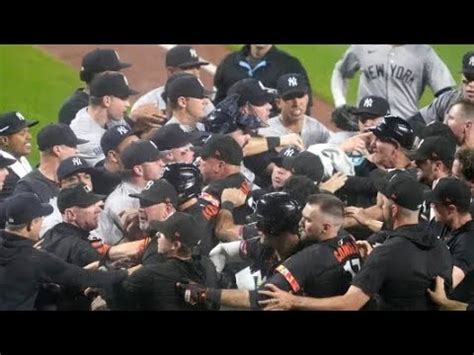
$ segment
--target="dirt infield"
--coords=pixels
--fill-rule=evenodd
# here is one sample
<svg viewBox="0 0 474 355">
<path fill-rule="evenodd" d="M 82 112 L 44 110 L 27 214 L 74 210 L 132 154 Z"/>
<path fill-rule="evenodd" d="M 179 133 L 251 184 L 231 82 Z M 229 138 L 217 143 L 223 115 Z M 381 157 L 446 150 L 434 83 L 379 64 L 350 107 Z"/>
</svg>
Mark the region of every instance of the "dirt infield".
<svg viewBox="0 0 474 355">
<path fill-rule="evenodd" d="M 152 89 L 162 85 L 166 80 L 165 61 L 166 50 L 157 45 L 41 45 L 39 47 L 79 70 L 82 57 L 89 51 L 98 47 L 116 49 L 120 55 L 121 61 L 134 64 L 131 68 L 126 69 L 124 72 L 129 80 L 131 86 L 137 90 L 142 94 Z M 201 57 L 216 65 L 230 52 L 225 46 L 219 45 L 192 45 Z M 316 97 L 314 101 L 313 111 L 319 120 L 329 128 L 334 130 L 334 126 L 330 121 L 330 115 L 333 108 L 332 106 Z M 202 70 L 202 79 L 205 86 L 209 88 L 213 86 L 213 76 L 205 70 Z"/>
</svg>

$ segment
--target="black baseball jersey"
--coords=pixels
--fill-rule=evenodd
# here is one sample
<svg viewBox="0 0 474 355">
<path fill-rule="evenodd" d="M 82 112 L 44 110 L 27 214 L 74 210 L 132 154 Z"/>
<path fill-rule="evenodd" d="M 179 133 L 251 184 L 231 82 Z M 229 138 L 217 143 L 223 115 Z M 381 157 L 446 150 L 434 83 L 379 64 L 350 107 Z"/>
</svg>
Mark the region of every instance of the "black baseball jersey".
<svg viewBox="0 0 474 355">
<path fill-rule="evenodd" d="M 52 199 L 58 195 L 60 190 L 58 184 L 44 176 L 38 169 L 34 169 L 17 182 L 13 193 L 14 195 L 20 193 L 26 192 L 30 192 L 34 193 L 38 196 L 42 203 L 49 203 L 51 199 Z"/>
<path fill-rule="evenodd" d="M 452 259 L 446 246 L 442 241 L 431 234 L 426 224 L 422 224 L 402 226 L 390 232 L 386 241 L 380 246 L 376 247 L 368 257 L 359 273 L 355 276 L 353 284 L 372 297 L 376 295 L 380 296 L 379 307 L 383 310 L 433 310 L 437 308 L 429 298 L 426 290 L 432 287 L 435 276 L 439 275 L 446 279 L 447 285 L 452 285 Z"/>
<path fill-rule="evenodd" d="M 451 238 L 446 241 L 450 252 L 454 260 L 454 265 L 460 268 L 465 273 L 465 277 L 457 287 L 453 291 L 449 297 L 454 300 L 456 300 L 467 303 L 472 299 L 474 299 L 474 271 L 473 273 L 474 265 L 474 221 L 472 220 L 451 233 Z"/>
<path fill-rule="evenodd" d="M 91 178 L 93 186 L 93 191 L 98 194 L 102 194 L 108 196 L 121 182 L 121 178 L 119 174 L 110 172 L 103 167 L 95 167 L 91 174 Z"/>
<path fill-rule="evenodd" d="M 272 275 L 273 275 L 275 268 L 280 262 L 274 249 L 261 243 L 260 237 L 256 237 L 251 239 L 245 240 L 240 243 L 240 247 L 239 252 L 241 258 L 245 260 L 249 260 L 253 263 L 250 266 L 251 271 L 254 272 L 259 270 L 261 273 L 263 279 L 265 279 Z"/>
<path fill-rule="evenodd" d="M 76 115 L 78 111 L 85 107 L 89 105 L 89 94 L 86 93 L 83 88 L 79 88 L 65 101 L 60 109 L 58 116 L 59 117 L 58 121 L 65 124 L 69 125 Z"/>
<path fill-rule="evenodd" d="M 355 274 L 360 270 L 362 261 L 360 254 L 354 238 L 350 235 L 346 234 L 341 234 L 335 238 L 310 245 L 292 256 L 276 267 L 274 275 L 265 282 L 270 283 L 275 285 L 281 289 L 295 294 L 316 297 L 328 297 L 342 295 L 347 291 Z M 258 295 L 257 291 L 252 291 L 250 296 L 252 308 L 258 308 L 258 300 L 267 297 Z"/>
</svg>

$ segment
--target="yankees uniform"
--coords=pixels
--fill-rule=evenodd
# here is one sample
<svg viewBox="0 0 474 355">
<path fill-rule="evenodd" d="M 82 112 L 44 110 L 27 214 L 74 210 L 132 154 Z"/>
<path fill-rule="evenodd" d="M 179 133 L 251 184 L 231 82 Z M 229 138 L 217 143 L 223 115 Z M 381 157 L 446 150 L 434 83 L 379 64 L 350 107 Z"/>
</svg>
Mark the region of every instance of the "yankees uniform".
<svg viewBox="0 0 474 355">
<path fill-rule="evenodd" d="M 427 45 L 351 45 L 341 60 L 337 62 L 334 68 L 331 81 L 331 89 L 336 107 L 346 104 L 345 94 L 346 90 L 346 79 L 353 77 L 358 70 L 362 71 L 359 84 L 358 95 L 358 101 L 362 96 L 375 95 L 383 97 L 389 102 L 392 114 L 407 119 L 417 113 L 417 104 L 426 85 L 430 86 L 436 96 L 455 85 L 453 78 L 447 67 L 432 48 Z"/>
</svg>

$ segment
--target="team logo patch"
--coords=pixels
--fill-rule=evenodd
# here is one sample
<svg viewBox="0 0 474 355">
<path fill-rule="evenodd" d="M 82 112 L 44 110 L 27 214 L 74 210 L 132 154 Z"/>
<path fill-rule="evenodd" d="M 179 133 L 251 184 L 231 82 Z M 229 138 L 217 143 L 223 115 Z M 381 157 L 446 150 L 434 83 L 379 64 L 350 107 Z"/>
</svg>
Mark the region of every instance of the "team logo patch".
<svg viewBox="0 0 474 355">
<path fill-rule="evenodd" d="M 291 87 L 296 87 L 298 84 L 297 78 L 293 76 L 288 78 L 288 85 Z"/>
<path fill-rule="evenodd" d="M 295 277 L 292 274 L 284 265 L 279 265 L 276 269 L 276 271 L 280 273 L 290 285 L 294 293 L 300 292 L 301 288 Z"/>
<path fill-rule="evenodd" d="M 368 107 L 368 108 L 372 107 L 373 103 L 373 99 L 371 98 L 367 98 L 366 100 L 365 98 L 363 105 L 364 107 Z"/>
</svg>

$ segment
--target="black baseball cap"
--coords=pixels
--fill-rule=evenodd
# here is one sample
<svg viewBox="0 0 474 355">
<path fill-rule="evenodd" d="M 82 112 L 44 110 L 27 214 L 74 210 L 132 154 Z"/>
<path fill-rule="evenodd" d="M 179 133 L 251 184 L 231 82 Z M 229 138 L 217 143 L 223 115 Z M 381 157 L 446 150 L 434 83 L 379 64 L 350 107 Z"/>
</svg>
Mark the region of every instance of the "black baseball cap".
<svg viewBox="0 0 474 355">
<path fill-rule="evenodd" d="M 35 120 L 34 121 L 25 119 L 23 115 L 19 112 L 9 112 L 0 115 L 0 136 L 6 136 L 11 135 L 17 133 L 26 127 L 30 127 L 34 126 L 40 122 Z"/>
<path fill-rule="evenodd" d="M 206 90 L 201 82 L 196 76 L 191 75 L 189 76 L 182 76 L 178 77 L 170 83 L 166 90 L 167 96 L 172 102 L 176 101 L 180 97 L 189 97 L 201 99 L 205 98 L 212 94 L 212 91 Z"/>
<path fill-rule="evenodd" d="M 174 241 L 178 240 L 184 244 L 189 248 L 192 248 L 200 243 L 199 227 L 194 219 L 191 215 L 181 212 L 176 212 L 163 221 L 154 221 L 150 223 L 150 229 L 156 233 L 158 232 L 164 234 L 166 238 Z"/>
<path fill-rule="evenodd" d="M 358 116 L 363 116 L 359 118 L 367 119 L 371 117 L 377 117 L 386 116 L 389 114 L 390 110 L 388 101 L 381 97 L 372 95 L 364 97 L 360 100 L 358 108 L 355 110 L 354 114 Z"/>
<path fill-rule="evenodd" d="M 138 92 L 130 88 L 127 79 L 123 73 L 115 72 L 105 72 L 96 76 L 92 81 L 90 85 L 90 95 L 94 97 L 102 97 L 108 95 L 114 96 L 123 99 L 125 99 L 132 95 L 138 94 Z"/>
<path fill-rule="evenodd" d="M 294 146 L 288 146 L 281 150 L 276 157 L 271 158 L 271 162 L 275 163 L 278 167 L 283 168 L 289 171 L 292 171 L 293 163 L 294 159 L 289 159 L 300 153 L 300 149 L 298 147 Z"/>
<path fill-rule="evenodd" d="M 165 151 L 170 150 L 174 148 L 178 148 L 182 147 L 191 143 L 192 138 L 189 133 L 185 132 L 181 129 L 179 124 L 167 124 L 156 131 L 154 135 L 151 139 L 156 145 L 160 151 Z"/>
<path fill-rule="evenodd" d="M 177 79 L 183 77 L 191 77 L 195 76 L 191 74 L 186 72 L 178 72 L 173 74 L 167 79 L 167 80 L 164 86 L 164 89 L 161 95 L 162 98 L 164 102 L 167 102 L 168 96 L 169 86 Z"/>
<path fill-rule="evenodd" d="M 456 142 L 456 138 L 454 134 L 450 128 L 445 124 L 441 122 L 437 121 L 432 121 L 424 127 L 423 128 L 420 133 L 420 138 L 427 138 L 433 136 L 442 136 L 454 142 Z"/>
<path fill-rule="evenodd" d="M 121 157 L 124 169 L 131 170 L 134 166 L 142 164 L 148 162 L 153 162 L 162 159 L 162 153 L 157 149 L 156 145 L 152 141 L 146 140 L 140 140 L 133 142 L 127 146 L 123 152 Z"/>
<path fill-rule="evenodd" d="M 432 136 L 421 140 L 416 150 L 408 154 L 408 157 L 412 160 L 418 161 L 431 160 L 439 160 L 443 162 L 447 167 L 450 167 L 454 159 L 456 148 L 456 143 L 442 136 Z"/>
<path fill-rule="evenodd" d="M 474 51 L 470 51 L 466 53 L 465 53 L 463 57 L 462 66 L 462 73 L 466 75 L 470 76 L 474 75 Z"/>
<path fill-rule="evenodd" d="M 233 94 L 237 94 L 240 96 L 238 102 L 238 106 L 241 107 L 248 102 L 255 106 L 263 106 L 264 104 L 272 102 L 276 96 L 276 90 L 268 88 L 263 85 L 261 81 L 253 78 L 246 78 L 238 81 L 231 86 L 226 94 L 229 96 Z"/>
<path fill-rule="evenodd" d="M 424 193 L 422 185 L 406 171 L 397 169 L 381 175 L 374 183 L 374 184 L 378 191 L 402 207 L 415 211 L 419 209 L 424 200 Z"/>
<path fill-rule="evenodd" d="M 176 209 L 178 198 L 177 193 L 174 187 L 166 180 L 162 179 L 156 180 L 150 180 L 144 188 L 139 194 L 129 194 L 130 197 L 138 198 L 140 201 L 140 205 L 142 208 L 151 206 L 156 204 L 163 203 L 171 203 Z"/>
<path fill-rule="evenodd" d="M 11 159 L 7 158 L 0 154 L 0 169 L 5 168 L 17 162 L 17 160 L 13 159 Z"/>
<path fill-rule="evenodd" d="M 409 123 L 403 119 L 399 117 L 395 116 L 385 116 L 383 121 L 375 127 L 369 129 L 369 131 L 373 132 L 375 136 L 381 140 L 386 141 L 392 141 L 396 142 L 406 149 L 411 149 L 413 145 L 415 137 L 414 133 Z"/>
<path fill-rule="evenodd" d="M 82 60 L 82 65 L 80 73 L 81 80 L 85 81 L 85 77 L 84 73 L 99 73 L 107 71 L 118 71 L 132 66 L 128 63 L 121 62 L 118 54 L 116 50 L 110 49 L 103 49 L 97 48 L 90 52 L 85 55 Z"/>
<path fill-rule="evenodd" d="M 167 67 L 177 67 L 183 69 L 194 67 L 198 67 L 207 65 L 210 63 L 200 60 L 198 55 L 195 49 L 188 45 L 179 45 L 167 51 L 165 63 Z"/>
<path fill-rule="evenodd" d="M 427 191 L 425 194 L 425 198 L 428 203 L 434 202 L 435 203 L 446 204 L 450 204 L 454 205 L 462 211 L 468 211 L 470 207 L 471 199 L 471 194 L 469 185 L 465 182 L 459 179 L 452 177 L 440 179 L 432 191 Z"/>
<path fill-rule="evenodd" d="M 17 193 L 5 200 L 6 220 L 9 224 L 18 225 L 31 222 L 34 218 L 47 216 L 53 212 L 53 207 L 46 203 L 41 203 L 41 201 L 37 195 L 29 192 Z"/>
<path fill-rule="evenodd" d="M 61 123 L 57 123 L 53 124 L 49 124 L 41 129 L 37 136 L 37 140 L 38 148 L 41 152 L 56 145 L 65 145 L 74 148 L 81 144 L 87 143 L 90 141 L 78 138 L 72 130 L 69 125 Z"/>
<path fill-rule="evenodd" d="M 118 125 L 109 128 L 103 135 L 101 139 L 100 143 L 102 150 L 105 155 L 111 150 L 115 150 L 124 139 L 134 134 L 134 132 L 128 127 L 124 125 Z"/>
<path fill-rule="evenodd" d="M 101 195 L 93 193 L 89 186 L 83 184 L 79 184 L 72 187 L 61 189 L 58 195 L 57 202 L 58 209 L 62 214 L 67 208 L 74 207 L 78 207 L 85 208 L 95 204 L 100 201 L 105 199 L 107 195 Z"/>
<path fill-rule="evenodd" d="M 200 151 L 200 155 L 202 159 L 206 159 L 212 157 L 225 162 L 232 165 L 240 165 L 243 159 L 243 154 L 242 149 L 239 145 L 231 136 L 219 134 L 214 134 L 209 138 Z"/>
<path fill-rule="evenodd" d="M 321 182 L 324 175 L 324 167 L 320 158 L 320 157 L 314 154 L 307 151 L 304 151 L 300 153 L 295 155 L 289 159 L 293 160 L 291 168 L 293 175 L 300 175 L 305 176 L 317 183 Z"/>
<path fill-rule="evenodd" d="M 292 73 L 283 75 L 278 79 L 277 84 L 277 92 L 280 97 L 285 97 L 291 95 L 301 95 L 308 94 L 309 90 L 309 86 L 306 79 L 303 75 L 295 73 Z"/>
<path fill-rule="evenodd" d="M 88 163 L 82 158 L 78 156 L 72 156 L 62 161 L 59 165 L 57 171 L 58 180 L 60 181 L 65 178 L 74 174 L 81 172 L 92 173 L 94 170 L 94 168 L 88 165 Z"/>
</svg>

